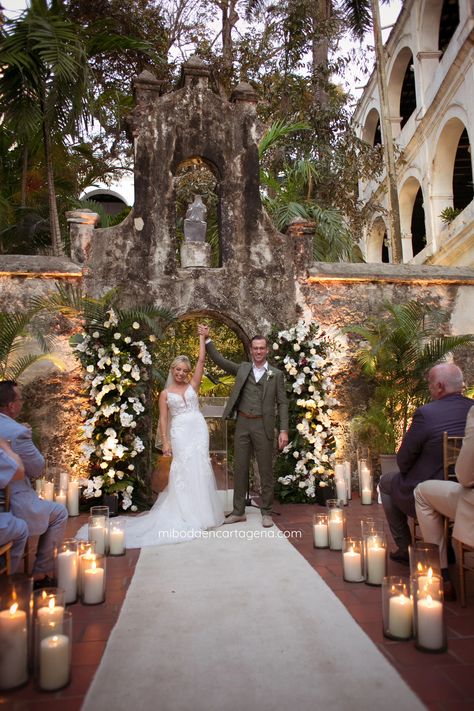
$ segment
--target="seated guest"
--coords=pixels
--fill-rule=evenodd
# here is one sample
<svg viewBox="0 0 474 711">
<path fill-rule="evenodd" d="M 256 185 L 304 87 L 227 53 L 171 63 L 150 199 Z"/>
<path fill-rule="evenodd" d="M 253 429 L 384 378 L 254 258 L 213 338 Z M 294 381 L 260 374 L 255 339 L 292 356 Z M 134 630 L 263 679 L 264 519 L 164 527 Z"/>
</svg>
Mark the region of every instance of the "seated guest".
<svg viewBox="0 0 474 711">
<path fill-rule="evenodd" d="M 460 368 L 452 363 L 442 363 L 432 367 L 428 374 L 428 385 L 432 401 L 415 410 L 412 422 L 403 439 L 397 455 L 398 472 L 392 472 L 382 476 L 379 484 L 382 502 L 387 520 L 398 549 L 390 555 L 391 559 L 405 564 L 409 562 L 408 547 L 411 543 L 411 536 L 407 516 L 415 517 L 414 489 L 421 482 L 431 479 L 443 479 L 443 432 L 447 431 L 450 436 L 463 436 L 468 411 L 473 406 L 474 401 L 462 395 L 463 383 L 463 376 Z"/>
<path fill-rule="evenodd" d="M 17 517 L 26 521 L 29 535 L 40 535 L 33 571 L 36 587 L 46 586 L 52 583 L 54 556 L 54 546 L 60 544 L 63 539 L 68 516 L 66 507 L 61 504 L 41 500 L 29 480 L 40 477 L 44 468 L 44 458 L 33 443 L 30 426 L 15 421 L 22 408 L 22 399 L 19 387 L 14 381 L 0 381 L 0 437 L 10 441 L 12 450 L 21 457 L 25 471 L 25 478 L 11 482 L 10 490 L 11 502 L 11 512 Z"/>
<path fill-rule="evenodd" d="M 17 572 L 24 552 L 26 542 L 28 538 L 28 527 L 24 520 L 17 518 L 10 512 L 0 511 L 0 546 L 12 541 L 11 556 L 11 573 Z M 0 489 L 4 488 L 13 481 L 22 480 L 25 475 L 23 465 L 20 458 L 12 451 L 8 443 L 4 440 L 0 438 Z"/>
<path fill-rule="evenodd" d="M 454 520 L 453 538 L 461 540 L 469 545 L 474 547 L 474 406 L 469 411 L 466 423 L 464 440 L 455 466 L 455 470 L 459 483 L 452 481 L 425 481 L 417 486 L 414 493 L 417 517 L 425 541 L 439 545 L 440 553 L 441 570 L 445 583 L 445 590 L 451 588 L 448 570 L 448 564 L 446 544 L 444 533 L 444 517 Z"/>
</svg>

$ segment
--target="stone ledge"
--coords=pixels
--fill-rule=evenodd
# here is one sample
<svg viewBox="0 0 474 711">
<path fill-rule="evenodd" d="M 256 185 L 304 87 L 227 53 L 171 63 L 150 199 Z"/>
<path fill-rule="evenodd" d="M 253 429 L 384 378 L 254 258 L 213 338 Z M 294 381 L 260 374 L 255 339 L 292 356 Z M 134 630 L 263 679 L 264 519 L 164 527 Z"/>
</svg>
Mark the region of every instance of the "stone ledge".
<svg viewBox="0 0 474 711">
<path fill-rule="evenodd" d="M 48 279 L 65 278 L 81 279 L 83 275 L 81 268 L 66 257 L 59 257 L 39 255 L 0 255 L 0 277 L 16 277 Z"/>
<path fill-rule="evenodd" d="M 356 282 L 382 282 L 405 283 L 454 284 L 465 284 L 474 286 L 474 268 L 463 266 L 458 267 L 430 265 L 400 265 L 386 264 L 324 263 L 318 262 L 311 265 L 308 270 L 307 282 L 311 283 L 327 281 Z"/>
</svg>

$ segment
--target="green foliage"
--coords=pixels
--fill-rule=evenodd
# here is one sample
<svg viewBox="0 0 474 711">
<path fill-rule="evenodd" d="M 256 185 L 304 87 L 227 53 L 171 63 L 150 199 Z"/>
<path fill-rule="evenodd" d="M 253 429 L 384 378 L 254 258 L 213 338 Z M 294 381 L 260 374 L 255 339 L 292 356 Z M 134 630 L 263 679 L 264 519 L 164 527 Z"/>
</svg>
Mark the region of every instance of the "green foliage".
<svg viewBox="0 0 474 711">
<path fill-rule="evenodd" d="M 16 380 L 31 366 L 39 361 L 46 360 L 53 362 L 58 368 L 63 369 L 63 363 L 53 354 L 48 352 L 54 340 L 43 335 L 39 329 L 35 329 L 34 318 L 36 311 L 33 309 L 19 313 L 0 312 L 0 380 Z M 41 354 L 33 354 L 25 352 L 29 338 L 44 352 Z"/>
<path fill-rule="evenodd" d="M 357 360 L 365 377 L 373 390 L 367 411 L 354 419 L 353 432 L 358 439 L 380 453 L 393 453 L 400 443 L 416 408 L 430 400 L 426 379 L 427 371 L 435 364 L 443 361 L 448 355 L 465 346 L 474 343 L 474 335 L 449 336 L 442 334 L 449 316 L 445 312 L 436 307 L 414 301 L 403 304 L 395 305 L 385 301 L 379 314 L 370 318 L 363 324 L 346 327 L 345 331 L 354 334 L 363 340 L 357 353 Z"/>
<path fill-rule="evenodd" d="M 459 208 L 447 207 L 442 210 L 440 216 L 444 224 L 449 224 L 463 211 Z"/>
</svg>

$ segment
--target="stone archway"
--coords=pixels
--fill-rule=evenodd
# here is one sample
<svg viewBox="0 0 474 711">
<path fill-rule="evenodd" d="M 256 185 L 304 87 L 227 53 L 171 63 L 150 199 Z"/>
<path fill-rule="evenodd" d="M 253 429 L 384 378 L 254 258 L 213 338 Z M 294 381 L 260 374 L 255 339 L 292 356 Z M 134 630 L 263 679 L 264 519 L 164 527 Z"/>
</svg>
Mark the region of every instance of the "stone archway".
<svg viewBox="0 0 474 711">
<path fill-rule="evenodd" d="M 184 65 L 181 86 L 175 91 L 162 95 L 162 84 L 148 72 L 143 72 L 134 83 L 136 103 L 130 122 L 135 143 L 135 205 L 129 216 L 119 225 L 112 228 L 95 230 L 89 242 L 81 246 L 84 261 L 86 290 L 93 295 L 101 294 L 111 287 L 120 287 L 125 303 L 147 303 L 186 312 L 225 314 L 246 333 L 268 332 L 272 324 L 294 322 L 296 317 L 295 255 L 293 239 L 278 232 L 263 211 L 259 191 L 258 139 L 255 91 L 247 84 L 240 84 L 227 102 L 209 89 L 209 71 L 201 60 L 193 58 Z M 202 263 L 181 267 L 177 258 L 174 180 L 178 166 L 195 155 L 214 168 L 219 178 L 221 266 L 211 267 Z"/>
</svg>

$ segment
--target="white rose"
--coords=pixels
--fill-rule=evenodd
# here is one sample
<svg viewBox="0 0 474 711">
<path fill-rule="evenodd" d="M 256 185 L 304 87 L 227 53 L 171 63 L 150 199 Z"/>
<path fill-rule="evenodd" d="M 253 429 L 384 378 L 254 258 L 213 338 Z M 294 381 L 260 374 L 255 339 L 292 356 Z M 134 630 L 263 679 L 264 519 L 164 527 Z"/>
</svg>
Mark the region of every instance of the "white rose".
<svg viewBox="0 0 474 711">
<path fill-rule="evenodd" d="M 105 462 L 101 462 L 100 467 L 102 469 L 107 469 L 108 467 L 108 463 L 104 461 Z"/>
<path fill-rule="evenodd" d="M 139 323 L 135 321 L 134 323 L 133 321 L 132 327 L 133 329 L 138 330 L 140 328 L 140 324 Z"/>
<path fill-rule="evenodd" d="M 133 466 L 135 465 L 131 464 L 129 465 L 128 466 L 128 470 L 133 471 L 135 467 Z"/>
<path fill-rule="evenodd" d="M 114 336 L 113 336 L 115 340 L 119 340 L 121 338 L 121 334 L 118 332 L 114 333 Z"/>
<path fill-rule="evenodd" d="M 278 343 L 273 343 L 273 350 L 278 350 L 279 346 Z"/>
<path fill-rule="evenodd" d="M 124 342 L 127 344 L 130 344 L 131 342 L 131 338 L 128 336 L 124 338 Z"/>
<path fill-rule="evenodd" d="M 93 373 L 94 371 L 94 366 L 92 365 L 88 365 L 86 369 L 88 373 Z"/>
<path fill-rule="evenodd" d="M 296 352 L 300 351 L 300 345 L 297 343 L 296 342 L 293 346 L 293 350 Z"/>
<path fill-rule="evenodd" d="M 92 335 L 95 339 L 99 338 L 100 335 L 98 331 L 95 331 Z"/>
<path fill-rule="evenodd" d="M 131 507 L 131 511 L 134 512 L 136 512 L 138 510 L 136 505 L 132 505 Z"/>
<path fill-rule="evenodd" d="M 156 342 L 156 336 L 154 336 L 153 334 L 149 336 L 149 341 L 152 343 Z"/>
<path fill-rule="evenodd" d="M 298 451 L 294 451 L 293 454 L 294 458 L 297 459 L 299 458 L 299 453 Z"/>
<path fill-rule="evenodd" d="M 123 365 L 122 368 L 124 372 L 130 372 L 132 370 L 132 366 L 128 363 L 127 363 Z"/>
</svg>

